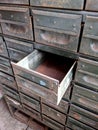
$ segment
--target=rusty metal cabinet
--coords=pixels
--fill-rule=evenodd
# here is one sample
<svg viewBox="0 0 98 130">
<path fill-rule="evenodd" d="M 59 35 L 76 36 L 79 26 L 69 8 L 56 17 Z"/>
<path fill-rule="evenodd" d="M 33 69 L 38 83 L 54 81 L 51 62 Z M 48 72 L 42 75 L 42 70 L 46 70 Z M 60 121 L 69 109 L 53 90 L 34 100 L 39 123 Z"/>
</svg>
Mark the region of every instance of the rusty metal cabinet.
<svg viewBox="0 0 98 130">
<path fill-rule="evenodd" d="M 89 0 L 87 0 L 86 3 L 86 8 L 84 9 L 88 10 L 93 11 L 98 11 L 98 0 L 93 0 L 95 1 Z"/>
</svg>

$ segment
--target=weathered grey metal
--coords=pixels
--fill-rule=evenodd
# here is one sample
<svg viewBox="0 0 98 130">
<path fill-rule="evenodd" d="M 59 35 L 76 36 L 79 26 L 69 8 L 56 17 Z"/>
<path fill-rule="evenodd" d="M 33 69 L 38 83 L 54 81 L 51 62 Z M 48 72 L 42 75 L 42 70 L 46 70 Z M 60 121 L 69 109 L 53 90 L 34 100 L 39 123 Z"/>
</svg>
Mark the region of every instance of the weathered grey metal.
<svg viewBox="0 0 98 130">
<path fill-rule="evenodd" d="M 80 53 L 81 53 L 92 56 L 97 57 L 98 57 L 98 17 L 94 16 L 86 16 L 86 19 L 84 27 L 83 36 L 80 48 Z"/>
<path fill-rule="evenodd" d="M 91 127 L 80 122 L 70 117 L 69 117 L 67 122 L 67 126 L 72 129 L 75 130 L 95 130 L 95 129 Z"/>
<path fill-rule="evenodd" d="M 20 93 L 21 102 L 24 104 L 25 104 L 36 110 L 40 112 L 40 101 L 39 101 L 34 98 L 32 97 L 34 96 L 30 97 L 22 93 Z"/>
<path fill-rule="evenodd" d="M 20 101 L 20 98 L 18 92 L 15 91 L 8 87 L 9 86 L 2 85 L 3 90 L 4 94 L 5 95 L 6 95 L 18 101 Z"/>
<path fill-rule="evenodd" d="M 64 125 L 65 125 L 66 117 L 67 116 L 54 109 L 46 105 L 42 104 L 42 113 L 50 118 L 54 119 L 56 121 Z"/>
<path fill-rule="evenodd" d="M 51 128 L 55 130 L 64 130 L 64 126 L 51 119 L 44 115 L 43 116 L 43 123 L 44 123 Z"/>
<path fill-rule="evenodd" d="M 14 78 L 14 77 L 11 76 L 2 72 L 0 72 L 0 81 L 1 83 L 10 87 L 13 89 L 17 90 L 17 87 L 16 82 Z"/>
<path fill-rule="evenodd" d="M 4 42 L 2 37 L 0 35 L 0 56 L 3 56 L 8 57 L 8 53 L 6 47 L 5 42 Z"/>
<path fill-rule="evenodd" d="M 83 58 L 79 58 L 78 66 L 77 69 L 75 79 L 75 81 L 83 85 L 85 85 L 90 88 L 95 90 L 98 91 L 98 79 L 97 81 L 98 77 L 98 63 L 96 61 Z"/>
<path fill-rule="evenodd" d="M 33 43 L 30 44 L 29 42 L 25 42 L 18 40 L 13 39 L 5 37 L 4 37 L 6 44 L 8 48 L 12 48 L 23 52 L 30 53 L 33 51 Z"/>
<path fill-rule="evenodd" d="M 68 102 L 70 99 L 70 97 L 72 86 L 73 85 L 69 86 L 63 97 L 63 100 L 67 100 Z"/>
<path fill-rule="evenodd" d="M 43 7 L 56 8 L 70 9 L 77 9 L 82 10 L 83 9 L 84 1 L 85 0 L 77 0 L 79 1 L 75 0 L 57 0 L 59 1 L 53 0 L 36 0 L 38 1 L 34 0 L 30 0 L 30 5 L 35 6 Z"/>
<path fill-rule="evenodd" d="M 0 3 L 5 4 L 18 4 L 23 5 L 21 4 L 25 5 L 23 4 L 29 5 L 29 0 L 0 0 Z"/>
<path fill-rule="evenodd" d="M 32 12 L 34 20 L 34 25 L 35 37 L 35 41 L 39 43 L 44 44 L 55 47 L 59 48 L 63 50 L 67 50 L 75 52 L 77 52 L 78 43 L 79 39 L 81 24 L 82 15 L 71 14 L 63 13 L 59 13 L 47 11 L 33 10 L 32 11 Z"/>
<path fill-rule="evenodd" d="M 42 100 L 43 104 L 48 105 L 48 106 L 53 108 L 58 111 L 63 112 L 61 113 L 67 114 L 68 108 L 69 105 L 67 101 L 65 101 L 62 99 L 60 103 L 58 104 L 60 105 L 56 105 L 48 101 L 46 100 L 48 99 L 42 99 L 41 102 Z"/>
<path fill-rule="evenodd" d="M 79 105 L 79 106 L 84 108 L 90 111 L 93 111 L 94 113 L 98 113 L 98 93 L 85 88 L 77 86 L 76 84 L 73 89 L 72 100 L 71 99 L 72 103 Z"/>
<path fill-rule="evenodd" d="M 70 112 L 69 110 L 69 115 L 75 119 L 82 122 L 83 123 L 84 123 L 96 129 L 98 129 L 98 116 L 97 115 L 86 110 L 74 105 L 71 105 Z"/>
<path fill-rule="evenodd" d="M 56 95 L 57 97 L 57 104 L 59 104 L 59 103 L 62 98 L 64 94 L 71 82 L 72 81 L 73 69 L 75 65 L 75 62 L 71 60 L 69 64 L 64 57 L 62 58 L 58 56 L 52 55 L 51 54 L 47 55 L 47 53 L 44 53 L 37 50 L 36 50 L 22 60 L 16 64 L 14 63 L 12 63 L 14 70 L 15 74 L 23 77 L 40 85 L 41 85 L 40 88 L 44 89 L 44 92 L 49 90 L 50 91 Z M 51 66 L 49 71 L 46 70 L 50 67 L 47 66 L 47 62 L 49 66 L 50 64 Z M 55 71 L 54 67 L 56 66 L 57 67 L 56 71 Z M 57 61 L 58 60 L 60 62 L 60 66 Z M 62 63 L 62 69 L 60 69 L 61 65 Z M 28 74 L 29 76 L 29 77 L 27 76 Z M 52 68 L 52 73 L 51 71 Z M 47 71 L 48 73 L 45 72 Z M 46 65 L 43 65 L 44 64 Z M 56 76 L 55 74 L 56 73 Z M 57 58 L 57 60 L 56 59 Z"/>
<path fill-rule="evenodd" d="M 87 0 L 86 3 L 86 8 L 84 9 L 92 11 L 98 11 L 98 5 L 97 7 L 98 3 L 98 0 L 93 0 L 95 1 L 89 0 Z"/>
<path fill-rule="evenodd" d="M 25 39 L 29 40 L 33 40 L 33 35 L 32 28 L 31 19 L 29 15 L 29 10 L 28 8 L 10 7 L 4 7 L 6 6 L 2 7 L 4 6 L 0 7 L 0 20 L 3 33 L 9 35 Z"/>
</svg>

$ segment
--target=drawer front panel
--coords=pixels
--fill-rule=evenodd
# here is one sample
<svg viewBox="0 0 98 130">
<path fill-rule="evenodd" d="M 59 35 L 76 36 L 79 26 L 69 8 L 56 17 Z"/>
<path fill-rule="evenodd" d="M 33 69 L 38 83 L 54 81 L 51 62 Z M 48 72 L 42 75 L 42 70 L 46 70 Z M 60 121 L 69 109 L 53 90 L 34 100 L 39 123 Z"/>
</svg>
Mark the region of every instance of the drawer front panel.
<svg viewBox="0 0 98 130">
<path fill-rule="evenodd" d="M 70 95 L 72 86 L 69 86 L 63 97 L 64 100 L 69 100 L 70 99 Z"/>
<path fill-rule="evenodd" d="M 25 113 L 26 113 L 31 117 L 38 120 L 41 120 L 41 116 L 40 113 L 25 105 L 23 105 L 23 106 Z"/>
<path fill-rule="evenodd" d="M 96 130 L 92 128 L 74 119 L 69 117 L 67 122 L 67 126 L 72 129 L 75 130 Z"/>
<path fill-rule="evenodd" d="M 52 12 L 44 11 L 32 10 L 34 18 L 35 32 L 35 40 L 36 42 L 46 44 L 63 49 L 69 49 L 67 50 L 77 51 L 78 42 L 79 34 L 81 26 L 81 15 L 77 15 L 73 14 L 74 15 L 68 14 L 64 14 Z"/>
<path fill-rule="evenodd" d="M 24 105 L 25 104 L 38 111 L 40 111 L 40 102 L 36 100 L 35 99 L 25 95 L 21 93 L 21 95 L 20 93 L 21 101 Z"/>
<path fill-rule="evenodd" d="M 89 111 L 93 111 L 94 113 L 98 113 L 98 102 L 94 100 L 91 99 L 89 99 L 89 96 L 84 96 L 84 94 L 81 93 L 81 94 L 76 91 L 75 91 L 75 89 L 73 90 L 73 95 L 72 95 L 72 103 L 79 105 L 79 106 L 82 106 L 84 108 L 88 109 Z M 84 92 L 85 94 L 86 92 Z M 95 96 L 94 94 L 93 96 Z M 87 91 L 85 90 L 85 91 Z"/>
<path fill-rule="evenodd" d="M 88 125 L 97 129 L 98 127 L 98 116 L 97 115 L 87 111 L 79 107 L 72 105 L 71 106 L 69 115 L 75 119 L 84 123 Z"/>
<path fill-rule="evenodd" d="M 80 0 L 76 1 L 78 0 L 72 0 L 68 1 L 64 0 L 66 1 L 60 0 L 62 1 L 58 0 L 59 1 L 53 0 L 37 0 L 39 1 L 34 0 L 30 0 L 30 4 L 33 6 L 47 7 L 54 8 L 60 8 L 73 9 L 83 9 L 84 0 Z"/>
<path fill-rule="evenodd" d="M 48 116 L 49 117 L 50 117 L 58 122 L 59 122 L 64 125 L 66 120 L 66 115 L 63 114 L 59 112 L 54 109 L 52 109 L 52 108 L 47 106 L 43 104 L 42 105 L 42 113 Z"/>
<path fill-rule="evenodd" d="M 94 91 L 87 89 L 77 85 L 74 85 L 73 92 L 76 94 L 80 95 L 84 97 L 95 101 L 98 102 L 98 93 Z"/>
<path fill-rule="evenodd" d="M 8 59 L 1 57 L 0 58 L 0 64 L 10 67 L 11 67 L 10 61 Z"/>
<path fill-rule="evenodd" d="M 45 124 L 51 128 L 55 130 L 64 130 L 64 126 L 60 124 L 49 118 L 43 115 L 43 120 L 44 124 Z"/>
<path fill-rule="evenodd" d="M 22 1 L 18 0 L 0 0 L 0 3 L 9 4 L 24 4 L 29 5 L 29 1 L 27 0 L 20 0 Z"/>
<path fill-rule="evenodd" d="M 82 84 L 80 85 L 84 85 L 88 88 L 92 89 L 96 91 L 98 91 L 98 76 L 94 75 L 89 74 L 91 73 L 87 73 L 84 71 L 77 71 L 76 73 L 75 80 L 76 82 Z"/>
<path fill-rule="evenodd" d="M 93 0 L 95 1 L 89 0 L 87 0 L 86 3 L 86 10 L 97 11 L 98 11 L 98 5 L 97 7 L 98 3 L 98 0 Z"/>
<path fill-rule="evenodd" d="M 48 89 L 46 89 L 39 85 L 29 81 L 25 79 L 18 76 L 16 76 L 17 83 L 19 88 L 19 92 L 20 91 L 27 94 L 28 95 L 32 97 L 32 93 L 33 94 L 39 95 L 38 96 L 46 99 L 50 101 L 51 102 L 55 103 L 57 100 L 57 96 L 52 92 Z"/>
<path fill-rule="evenodd" d="M 80 53 L 81 53 L 92 56 L 97 57 L 98 57 L 98 40 L 96 39 L 86 38 L 82 38 L 82 40 L 80 48 Z"/>
<path fill-rule="evenodd" d="M 10 59 L 15 62 L 18 62 L 19 61 L 27 55 L 28 55 L 28 53 L 22 52 L 18 50 L 12 48 L 8 48 L 9 56 L 10 54 Z"/>
<path fill-rule="evenodd" d="M 65 114 L 67 114 L 68 108 L 69 105 L 67 101 L 61 100 L 62 101 L 58 104 L 60 105 L 55 105 L 55 104 L 48 102 L 50 101 L 46 102 L 48 101 L 44 99 L 42 99 L 42 102 L 47 105 L 55 109 L 56 110 L 57 110 Z"/>
<path fill-rule="evenodd" d="M 29 23 L 22 23 L 12 22 L 8 22 L 6 21 L 1 23 L 3 33 L 7 35 L 14 36 L 20 38 L 31 40 L 33 40 L 33 34 L 31 22 L 31 19 L 30 18 L 28 19 Z"/>
<path fill-rule="evenodd" d="M 17 90 L 17 86 L 15 81 L 13 77 L 1 72 L 0 73 L 0 82 L 3 84 L 7 85 L 12 88 L 16 90 Z"/>
<path fill-rule="evenodd" d="M 0 55 L 3 56 L 8 57 L 8 53 L 6 47 L 6 46 L 1 36 L 0 39 Z"/>
<path fill-rule="evenodd" d="M 3 86 L 4 95 L 6 95 L 15 99 L 16 100 L 20 101 L 19 94 L 15 91 L 11 89 L 4 85 Z"/>
<path fill-rule="evenodd" d="M 4 38 L 6 42 L 8 48 L 11 48 L 22 51 L 23 52 L 29 53 L 33 51 L 33 44 L 27 43 L 29 42 L 24 42 L 12 39 L 6 38 L 7 37 Z"/>
<path fill-rule="evenodd" d="M 94 16 L 86 16 L 86 19 L 84 27 L 83 36 L 84 37 L 96 39 L 98 39 L 97 37 L 98 35 L 98 17 Z"/>
</svg>

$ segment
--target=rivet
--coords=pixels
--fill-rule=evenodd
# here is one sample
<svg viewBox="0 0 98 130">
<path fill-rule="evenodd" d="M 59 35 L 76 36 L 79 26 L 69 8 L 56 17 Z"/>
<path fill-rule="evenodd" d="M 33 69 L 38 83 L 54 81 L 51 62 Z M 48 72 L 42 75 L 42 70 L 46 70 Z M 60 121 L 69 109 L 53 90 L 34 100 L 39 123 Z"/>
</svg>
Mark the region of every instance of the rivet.
<svg viewBox="0 0 98 130">
<path fill-rule="evenodd" d="M 75 29 L 76 25 L 75 24 L 72 25 Z"/>
<path fill-rule="evenodd" d="M 37 19 L 37 22 L 39 22 L 39 19 Z"/>
<path fill-rule="evenodd" d="M 93 26 L 90 26 L 89 29 L 93 29 Z"/>
<path fill-rule="evenodd" d="M 55 24 L 58 22 L 54 21 L 54 25 Z"/>
<path fill-rule="evenodd" d="M 59 112 L 58 114 L 57 112 L 57 116 L 60 116 Z"/>
<path fill-rule="evenodd" d="M 11 15 L 11 19 L 12 18 L 15 16 Z"/>
</svg>

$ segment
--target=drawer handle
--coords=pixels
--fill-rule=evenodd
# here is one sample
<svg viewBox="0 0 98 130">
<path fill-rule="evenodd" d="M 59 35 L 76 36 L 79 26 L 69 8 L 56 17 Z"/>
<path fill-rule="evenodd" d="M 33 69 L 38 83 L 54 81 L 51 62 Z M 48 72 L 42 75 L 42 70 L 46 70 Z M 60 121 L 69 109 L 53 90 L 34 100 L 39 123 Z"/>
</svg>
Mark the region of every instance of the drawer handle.
<svg viewBox="0 0 98 130">
<path fill-rule="evenodd" d="M 4 50 L 3 45 L 3 44 L 0 44 L 0 53 L 3 52 L 3 48 Z"/>
<path fill-rule="evenodd" d="M 98 81 L 96 81 L 96 79 L 89 76 L 84 76 L 83 79 L 85 82 L 92 84 L 97 86 L 98 85 Z"/>
<path fill-rule="evenodd" d="M 5 23 L 6 29 L 11 32 L 14 33 L 20 33 L 18 34 L 22 33 L 26 33 L 27 31 L 25 27 L 25 26 L 13 24 L 7 23 Z"/>
<path fill-rule="evenodd" d="M 40 35 L 43 40 L 47 42 L 51 43 L 51 42 L 55 44 L 56 42 L 56 44 L 67 45 L 70 41 L 71 40 L 70 35 L 65 34 L 61 34 L 53 32 L 48 32 L 44 30 L 41 30 L 41 31 Z"/>
<path fill-rule="evenodd" d="M 98 44 L 92 43 L 91 46 L 91 50 L 97 53 L 98 53 Z"/>
</svg>

